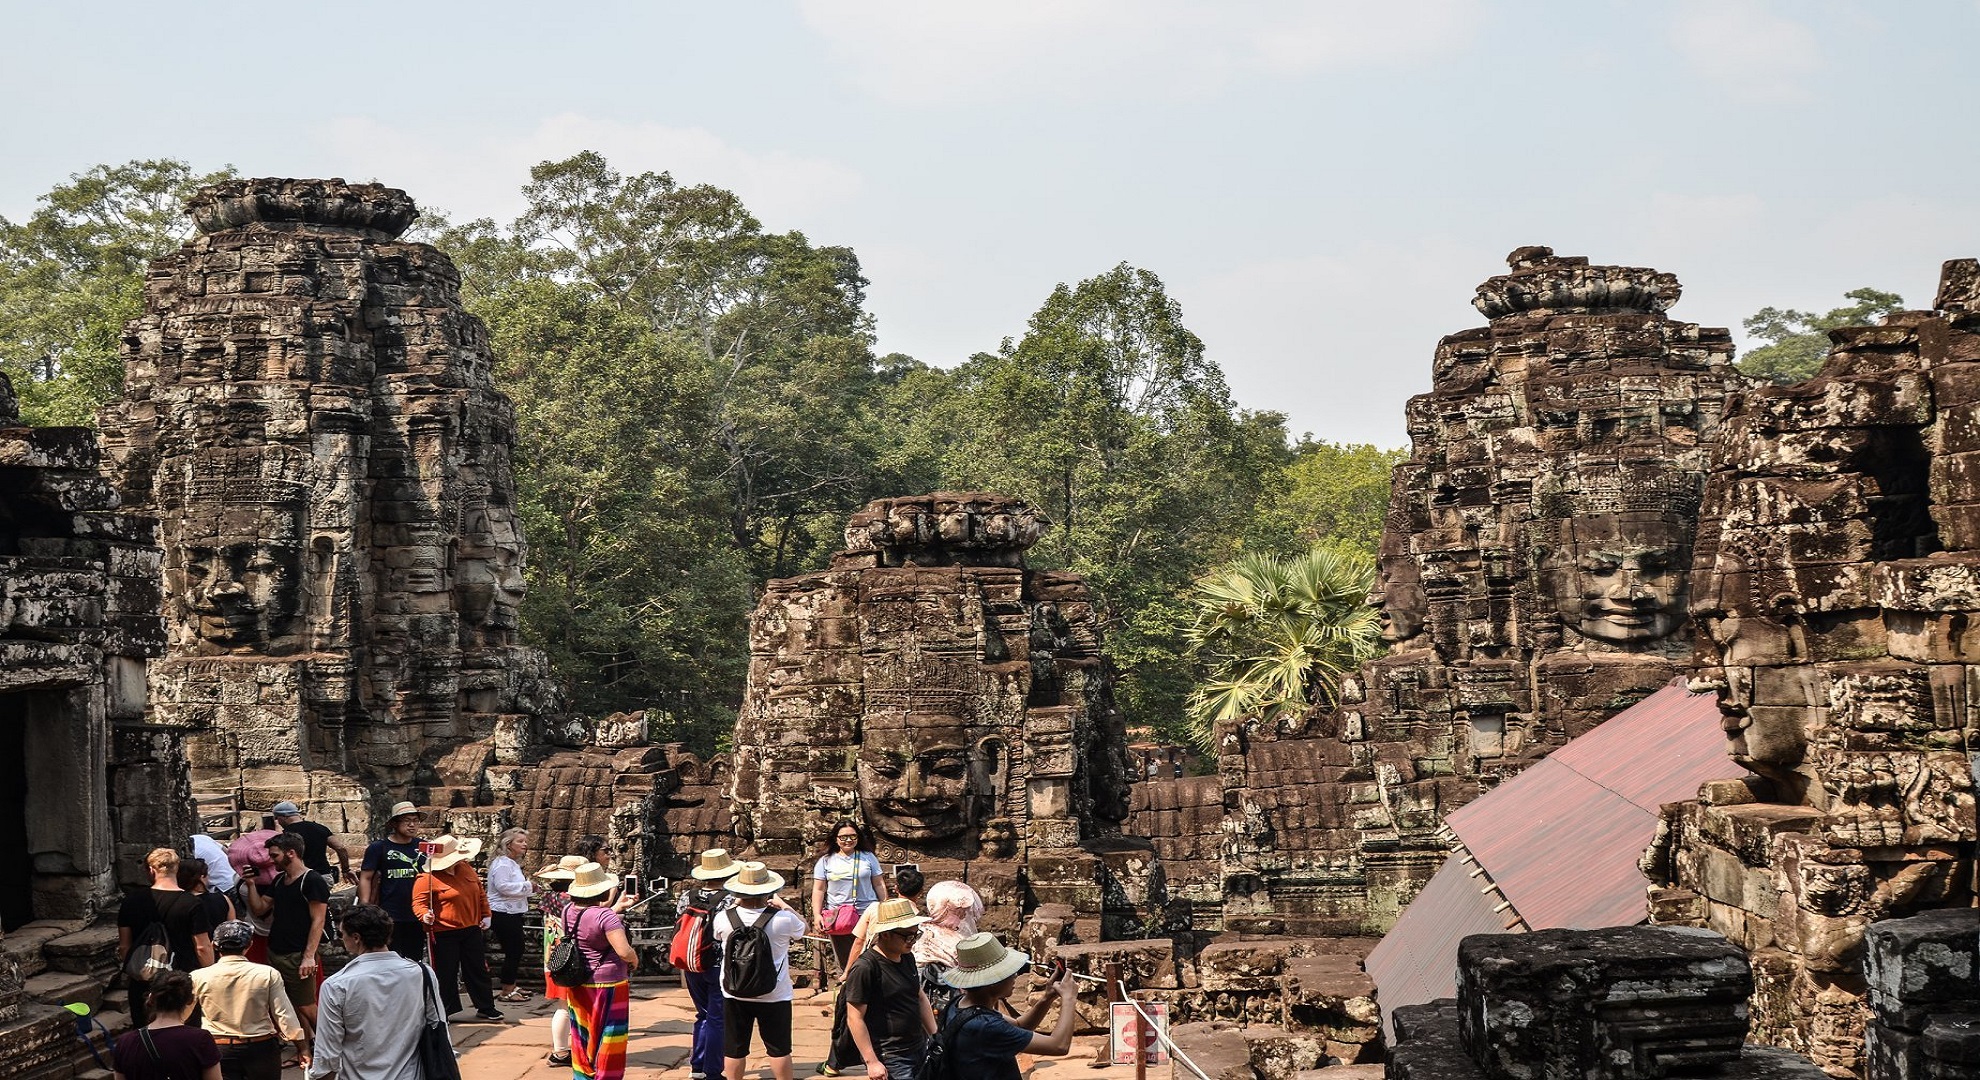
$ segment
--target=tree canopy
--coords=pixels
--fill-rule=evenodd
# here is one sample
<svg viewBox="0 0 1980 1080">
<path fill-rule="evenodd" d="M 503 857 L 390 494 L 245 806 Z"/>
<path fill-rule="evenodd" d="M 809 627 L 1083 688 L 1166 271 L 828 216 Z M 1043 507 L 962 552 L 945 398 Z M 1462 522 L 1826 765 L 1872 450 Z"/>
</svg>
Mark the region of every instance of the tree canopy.
<svg viewBox="0 0 1980 1080">
<path fill-rule="evenodd" d="M 202 176 L 178 160 L 144 160 L 95 167 L 44 194 L 35 213 L 18 225 L 0 216 L 0 366 L 16 385 L 24 421 L 41 425 L 91 425 L 96 408 L 119 393 L 123 369 L 117 355 L 125 323 L 142 312 L 144 273 L 150 261 L 175 250 L 193 229 L 182 208 L 197 187 L 234 175 L 230 166 Z"/>
<path fill-rule="evenodd" d="M 1768 306 L 1743 321 L 1745 331 L 1768 343 L 1747 353 L 1735 366 L 1745 374 L 1777 383 L 1793 383 L 1812 377 L 1820 369 L 1830 345 L 1829 331 L 1846 326 L 1866 325 L 1903 309 L 1903 299 L 1897 294 L 1864 287 L 1847 292 L 1844 297 L 1856 303 L 1820 314 Z"/>
</svg>

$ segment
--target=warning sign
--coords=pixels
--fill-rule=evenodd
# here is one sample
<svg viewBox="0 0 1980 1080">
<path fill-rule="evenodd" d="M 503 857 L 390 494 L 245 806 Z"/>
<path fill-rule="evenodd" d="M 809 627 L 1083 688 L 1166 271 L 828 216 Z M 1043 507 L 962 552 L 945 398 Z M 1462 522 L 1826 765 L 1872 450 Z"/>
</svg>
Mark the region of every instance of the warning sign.
<svg viewBox="0 0 1980 1080">
<path fill-rule="evenodd" d="M 1114 1064 L 1133 1064 L 1135 1059 L 1134 1047 L 1130 1033 L 1134 1031 L 1137 1018 L 1136 1005 L 1127 1003 L 1112 1003 L 1111 1008 L 1110 1043 L 1111 1059 Z M 1141 1003 L 1139 1007 L 1148 1019 L 1142 1020 L 1143 1040 L 1146 1064 L 1166 1064 L 1169 1060 L 1168 1052 L 1156 1035 L 1167 1036 L 1168 1008 L 1167 1003 Z"/>
</svg>

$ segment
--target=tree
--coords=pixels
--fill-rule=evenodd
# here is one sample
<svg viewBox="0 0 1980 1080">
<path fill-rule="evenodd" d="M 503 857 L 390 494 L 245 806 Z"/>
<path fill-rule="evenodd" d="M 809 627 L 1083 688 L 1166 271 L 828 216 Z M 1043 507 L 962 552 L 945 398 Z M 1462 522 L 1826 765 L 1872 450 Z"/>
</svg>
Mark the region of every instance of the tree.
<svg viewBox="0 0 1980 1080">
<path fill-rule="evenodd" d="M 866 281 L 850 248 L 813 246 L 801 233 L 768 234 L 733 193 L 708 185 L 683 186 L 665 172 L 622 176 L 594 151 L 532 168 L 527 211 L 506 229 L 484 219 L 446 232 L 440 239 L 461 265 L 471 307 L 498 293 L 502 281 L 542 278 L 580 291 L 643 325 L 653 339 L 685 347 L 701 367 L 694 415 L 680 433 L 725 497 L 729 537 L 760 580 L 820 566 L 837 544 L 838 524 L 820 527 L 890 485 L 871 469 L 885 436 L 874 426 L 886 379 L 871 354 L 871 321 L 863 307 Z"/>
<path fill-rule="evenodd" d="M 1379 651 L 1380 619 L 1365 600 L 1377 573 L 1372 552 L 1324 541 L 1293 557 L 1248 554 L 1203 576 L 1189 597 L 1195 618 L 1187 633 L 1190 653 L 1208 664 L 1209 674 L 1189 696 L 1189 729 L 1194 741 L 1206 753 L 1215 753 L 1214 729 L 1219 722 L 1240 717 L 1272 718 L 1336 702 L 1340 677 Z"/>
<path fill-rule="evenodd" d="M 1124 264 L 1075 286 L 1059 285 L 1032 318 L 1022 339 L 963 364 L 923 414 L 925 442 L 942 457 L 947 485 L 1000 491 L 1027 499 L 1054 523 L 1030 557 L 1034 565 L 1076 570 L 1096 588 L 1110 655 L 1121 672 L 1121 699 L 1133 720 L 1176 732 L 1191 679 L 1180 636 L 1188 616 L 1181 598 L 1196 575 L 1234 553 L 1266 487 L 1288 458 L 1282 416 L 1237 410 L 1223 378 L 1156 275 Z"/>
<path fill-rule="evenodd" d="M 182 208 L 196 188 L 233 176 L 231 167 L 199 176 L 184 162 L 160 159 L 97 166 L 42 195 L 36 213 L 19 225 L 0 217 L 0 366 L 16 385 L 24 420 L 32 424 L 92 425 L 96 409 L 120 393 L 124 368 L 118 355 L 125 323 L 142 313 L 144 276 L 150 261 L 175 250 L 193 229 Z"/>
<path fill-rule="evenodd" d="M 1829 348 L 1829 331 L 1842 327 L 1864 325 L 1904 309 L 1900 295 L 1865 287 L 1846 292 L 1845 297 L 1856 302 L 1820 315 L 1796 310 L 1767 307 L 1742 321 L 1746 332 L 1769 343 L 1751 351 L 1736 365 L 1744 374 L 1778 383 L 1792 383 L 1812 377 L 1820 369 Z"/>
<path fill-rule="evenodd" d="M 1379 546 L 1390 495 L 1392 469 L 1408 457 L 1405 450 L 1383 450 L 1369 444 L 1343 444 L 1308 439 L 1294 448 L 1292 461 L 1283 470 L 1282 485 L 1261 510 L 1248 538 L 1247 546 L 1269 553 L 1295 554 L 1322 540 L 1331 540 L 1356 549 L 1372 552 Z"/>
</svg>

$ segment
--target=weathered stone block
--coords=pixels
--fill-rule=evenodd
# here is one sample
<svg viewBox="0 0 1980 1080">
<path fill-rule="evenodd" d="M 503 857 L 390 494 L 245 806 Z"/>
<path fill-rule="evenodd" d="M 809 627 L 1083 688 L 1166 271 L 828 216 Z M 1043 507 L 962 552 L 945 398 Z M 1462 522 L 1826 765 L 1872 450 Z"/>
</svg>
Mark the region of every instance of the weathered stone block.
<svg viewBox="0 0 1980 1080">
<path fill-rule="evenodd" d="M 1980 908 L 1954 908 L 1872 923 L 1864 935 L 1863 972 L 1868 988 L 1868 1003 L 1883 1023 L 1912 1032 L 1921 1030 L 1928 1015 L 1955 1003 L 1980 1003 Z"/>
<path fill-rule="evenodd" d="M 1535 1076 L 1584 1077 L 1588 1080 L 1615 1080 L 1680 1074 L 1737 1061 L 1746 1033 L 1746 1001 L 1753 988 L 1752 972 L 1742 952 L 1715 933 L 1687 928 L 1630 927 L 1583 931 L 1545 930 L 1528 934 L 1471 936 L 1460 943 L 1458 960 L 1459 1028 L 1464 1046 L 1486 1074 L 1499 1080 L 1529 1080 Z"/>
</svg>

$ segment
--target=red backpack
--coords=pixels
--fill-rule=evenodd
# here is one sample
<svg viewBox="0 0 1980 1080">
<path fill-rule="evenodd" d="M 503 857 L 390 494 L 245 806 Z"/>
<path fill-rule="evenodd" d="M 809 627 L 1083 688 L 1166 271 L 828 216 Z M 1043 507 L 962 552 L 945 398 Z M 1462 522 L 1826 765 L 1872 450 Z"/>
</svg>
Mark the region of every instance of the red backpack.
<svg viewBox="0 0 1980 1080">
<path fill-rule="evenodd" d="M 709 890 L 697 890 L 685 896 L 670 946 L 668 964 L 681 971 L 699 973 L 710 970 L 715 964 L 715 941 L 709 927 L 712 910 L 721 894 Z"/>
</svg>

